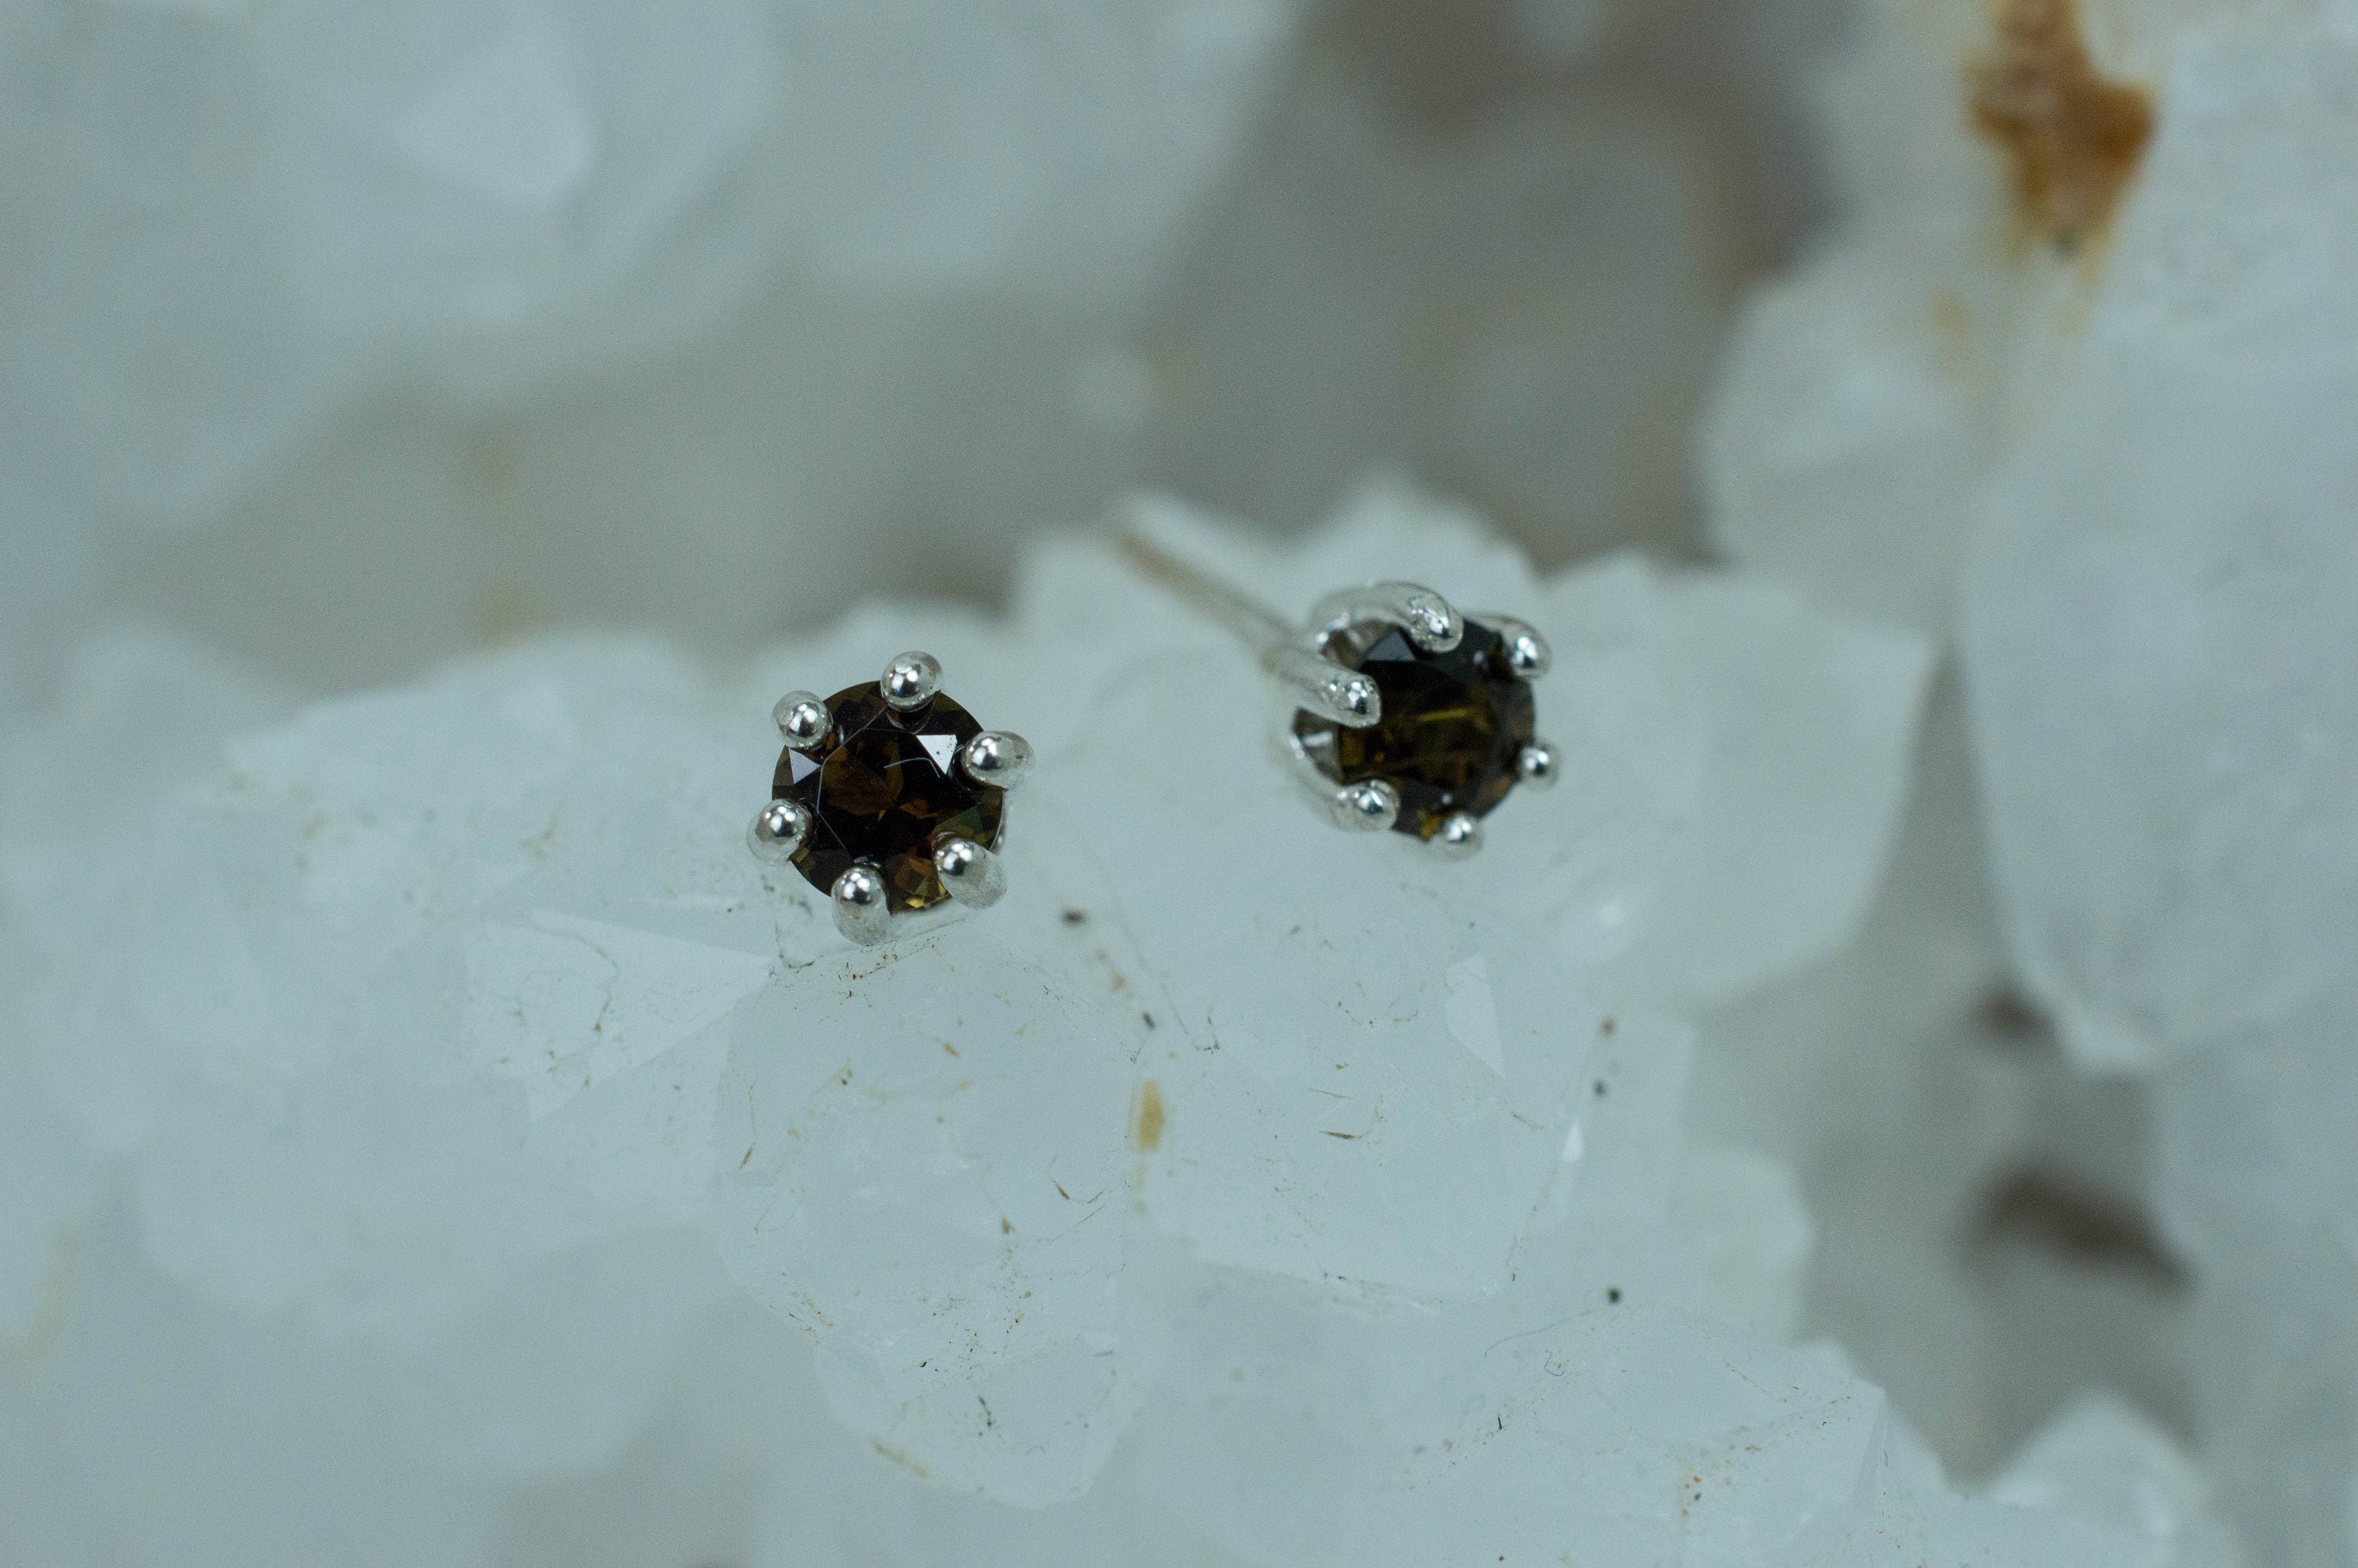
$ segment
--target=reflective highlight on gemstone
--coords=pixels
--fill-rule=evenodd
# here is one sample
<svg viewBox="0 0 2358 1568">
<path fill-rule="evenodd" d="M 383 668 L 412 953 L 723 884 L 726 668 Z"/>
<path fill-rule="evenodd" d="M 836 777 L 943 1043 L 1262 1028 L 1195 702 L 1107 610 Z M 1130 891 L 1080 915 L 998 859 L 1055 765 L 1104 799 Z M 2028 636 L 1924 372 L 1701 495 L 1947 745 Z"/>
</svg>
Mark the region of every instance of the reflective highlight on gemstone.
<svg viewBox="0 0 2358 1568">
<path fill-rule="evenodd" d="M 1534 737 L 1534 706 L 1530 686 L 1512 673 L 1498 631 L 1468 619 L 1459 644 L 1444 654 L 1423 651 L 1398 627 L 1376 622 L 1357 624 L 1331 634 L 1325 645 L 1330 657 L 1375 679 L 1380 697 L 1382 717 L 1375 726 L 1351 730 L 1304 709 L 1295 713 L 1293 734 L 1319 772 L 1340 785 L 1379 778 L 1394 785 L 1401 804 L 1393 829 L 1429 840 L 1454 814 L 1487 815 L 1518 782 L 1520 755 Z"/>
<path fill-rule="evenodd" d="M 928 909 L 948 897 L 934 863 L 934 848 L 940 840 L 960 837 L 995 849 L 1001 835 L 1004 789 L 970 782 L 957 768 L 958 751 L 982 729 L 961 705 L 938 693 L 914 712 L 895 712 L 873 682 L 842 690 L 826 700 L 832 721 L 825 743 L 809 754 L 789 748 L 782 753 L 773 780 L 773 798 L 795 800 L 811 813 L 812 827 L 793 862 L 813 886 L 827 893 L 843 872 L 858 862 L 873 866 L 883 881 L 890 912 Z"/>
</svg>

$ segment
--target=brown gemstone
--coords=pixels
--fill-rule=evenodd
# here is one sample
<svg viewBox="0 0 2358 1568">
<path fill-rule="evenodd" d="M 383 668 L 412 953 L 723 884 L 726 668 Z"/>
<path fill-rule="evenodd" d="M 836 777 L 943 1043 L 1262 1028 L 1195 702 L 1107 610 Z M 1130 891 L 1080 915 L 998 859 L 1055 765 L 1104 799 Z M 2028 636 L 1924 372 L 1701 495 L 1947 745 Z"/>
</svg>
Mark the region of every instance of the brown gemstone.
<svg viewBox="0 0 2358 1568">
<path fill-rule="evenodd" d="M 1445 654 L 1423 651 L 1397 627 L 1366 622 L 1330 635 L 1325 645 L 1329 655 L 1376 680 L 1383 717 L 1371 728 L 1351 729 L 1305 710 L 1296 713 L 1293 731 L 1315 765 L 1338 785 L 1379 778 L 1391 783 L 1401 798 L 1396 830 L 1429 839 L 1454 813 L 1485 816 L 1503 799 L 1518 780 L 1520 754 L 1533 738 L 1534 707 L 1530 687 L 1511 672 L 1498 632 L 1468 621 L 1458 646 Z"/>
<path fill-rule="evenodd" d="M 972 783 L 957 768 L 957 753 L 981 729 L 962 705 L 937 694 L 925 708 L 906 714 L 892 709 L 873 682 L 840 691 L 826 701 L 833 723 L 824 746 L 809 755 L 788 747 L 781 755 L 773 783 L 773 797 L 795 800 L 810 811 L 813 827 L 793 861 L 810 883 L 825 892 L 856 862 L 871 864 L 885 881 L 888 909 L 895 912 L 929 908 L 947 896 L 931 858 L 938 840 L 958 837 L 995 849 L 1001 834 L 1003 788 Z"/>
</svg>

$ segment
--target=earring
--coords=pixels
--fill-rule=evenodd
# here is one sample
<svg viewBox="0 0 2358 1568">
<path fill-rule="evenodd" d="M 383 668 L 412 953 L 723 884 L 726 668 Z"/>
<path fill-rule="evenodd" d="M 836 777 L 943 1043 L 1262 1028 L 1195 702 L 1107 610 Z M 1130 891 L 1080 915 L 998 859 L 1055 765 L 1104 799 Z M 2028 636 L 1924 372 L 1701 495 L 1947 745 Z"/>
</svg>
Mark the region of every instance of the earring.
<svg viewBox="0 0 2358 1568">
<path fill-rule="evenodd" d="M 947 914 L 953 907 L 987 908 L 1004 892 L 1004 871 L 996 851 L 1002 838 L 1004 794 L 1031 766 L 1031 747 L 1013 732 L 983 730 L 964 707 L 939 692 L 940 664 L 928 654 L 910 651 L 893 659 L 877 682 L 849 687 L 822 701 L 808 691 L 790 691 L 776 703 L 773 717 L 785 742 L 773 776 L 773 796 L 748 830 L 751 848 L 764 861 L 793 864 L 810 884 L 829 895 L 838 929 L 855 944 L 873 945 Z"/>
<path fill-rule="evenodd" d="M 1246 595 L 1133 532 L 1120 543 L 1141 571 L 1244 640 L 1296 705 L 1282 739 L 1295 774 L 1336 824 L 1354 830 L 1403 832 L 1452 859 L 1471 855 L 1482 843 L 1482 820 L 1519 784 L 1552 785 L 1561 772 L 1557 750 L 1535 735 L 1532 682 L 1547 671 L 1547 643 L 1528 624 L 1502 614 L 1463 614 L 1431 588 L 1387 581 L 1330 593 L 1313 607 L 1299 631 Z"/>
</svg>

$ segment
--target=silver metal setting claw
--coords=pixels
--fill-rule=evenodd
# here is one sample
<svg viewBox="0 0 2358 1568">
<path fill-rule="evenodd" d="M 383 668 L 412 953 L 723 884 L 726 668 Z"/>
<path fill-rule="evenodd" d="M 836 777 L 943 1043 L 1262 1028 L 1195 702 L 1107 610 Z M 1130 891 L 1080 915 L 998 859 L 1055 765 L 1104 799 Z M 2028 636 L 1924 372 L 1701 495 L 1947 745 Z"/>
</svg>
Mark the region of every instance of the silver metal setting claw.
<svg viewBox="0 0 2358 1568">
<path fill-rule="evenodd" d="M 1455 649 L 1464 638 L 1465 618 L 1438 592 L 1410 582 L 1388 581 L 1337 590 L 1320 600 L 1307 619 L 1314 635 L 1359 622 L 1377 622 L 1400 626 L 1419 647 L 1428 652 L 1445 653 Z"/>
<path fill-rule="evenodd" d="M 1525 682 L 1535 680 L 1546 673 L 1552 664 L 1552 653 L 1546 640 L 1530 624 L 1510 617 L 1486 617 L 1500 636 L 1506 660 L 1511 672 Z"/>
<path fill-rule="evenodd" d="M 1381 719 L 1381 697 L 1373 677 L 1349 670 L 1311 648 L 1288 644 L 1272 649 L 1263 657 L 1264 667 L 1290 689 L 1297 705 L 1347 728 L 1364 729 L 1374 725 Z"/>
<path fill-rule="evenodd" d="M 786 743 L 795 750 L 808 751 L 825 741 L 831 728 L 831 716 L 822 700 L 809 691 L 797 690 L 789 692 L 779 699 L 773 709 L 773 719 Z"/>
<path fill-rule="evenodd" d="M 837 730 L 827 704 L 809 691 L 790 691 L 774 705 L 773 720 L 786 742 L 771 785 L 781 795 L 762 806 L 746 831 L 751 850 L 762 862 L 788 863 L 827 895 L 835 927 L 852 945 L 870 946 L 927 931 L 999 902 L 1007 890 L 1008 872 L 990 845 L 953 833 L 950 827 L 982 790 L 1005 790 L 1029 773 L 1034 753 L 1023 736 L 1006 730 L 975 730 L 963 708 L 940 694 L 941 665 L 932 654 L 914 650 L 894 656 L 877 681 L 877 697 L 901 718 L 847 736 Z M 898 769 L 924 762 L 943 770 L 939 791 L 905 801 L 933 837 L 914 841 L 870 838 L 852 818 L 834 815 L 842 790 L 820 768 L 841 761 L 853 771 Z M 920 907 L 900 907 L 891 890 L 923 879 L 929 865 L 942 887 Z M 814 860 L 805 852 L 813 842 L 837 843 L 860 858 L 826 881 L 843 861 L 831 854 Z"/>
<path fill-rule="evenodd" d="M 934 850 L 934 864 L 945 889 L 954 901 L 972 908 L 985 908 L 997 902 L 1006 890 L 1005 871 L 998 856 L 981 845 L 966 838 L 951 838 L 942 840 Z"/>
<path fill-rule="evenodd" d="M 839 933 L 851 942 L 862 946 L 881 945 L 891 934 L 891 918 L 887 904 L 887 890 L 882 876 L 872 866 L 863 863 L 853 865 L 839 875 L 830 890 L 834 921 Z"/>
<path fill-rule="evenodd" d="M 756 857 L 773 863 L 789 861 L 806 839 L 811 825 L 809 813 L 798 803 L 789 800 L 773 800 L 763 806 L 749 827 L 748 842 Z"/>
<path fill-rule="evenodd" d="M 1455 813 L 1444 819 L 1429 842 L 1435 851 L 1448 860 L 1464 860 L 1475 854 L 1482 846 L 1483 829 L 1479 819 L 1467 813 Z"/>
<path fill-rule="evenodd" d="M 958 754 L 958 764 L 968 778 L 975 783 L 1006 788 L 1013 786 L 1028 773 L 1034 759 L 1031 746 L 1022 736 L 1011 731 L 984 730 L 967 742 Z"/>
<path fill-rule="evenodd" d="M 1396 824 L 1401 805 L 1396 787 L 1384 779 L 1369 779 L 1340 786 L 1331 796 L 1330 814 L 1338 826 L 1356 831 L 1379 832 L 1390 830 Z"/>
<path fill-rule="evenodd" d="M 1562 774 L 1560 754 L 1552 743 L 1543 740 L 1535 740 L 1523 748 L 1518 758 L 1518 773 L 1520 783 L 1541 788 L 1552 786 Z"/>
<path fill-rule="evenodd" d="M 942 673 L 940 664 L 930 654 L 917 650 L 900 654 L 887 665 L 878 683 L 885 703 L 897 711 L 907 712 L 922 708 L 931 702 L 938 689 Z"/>
</svg>

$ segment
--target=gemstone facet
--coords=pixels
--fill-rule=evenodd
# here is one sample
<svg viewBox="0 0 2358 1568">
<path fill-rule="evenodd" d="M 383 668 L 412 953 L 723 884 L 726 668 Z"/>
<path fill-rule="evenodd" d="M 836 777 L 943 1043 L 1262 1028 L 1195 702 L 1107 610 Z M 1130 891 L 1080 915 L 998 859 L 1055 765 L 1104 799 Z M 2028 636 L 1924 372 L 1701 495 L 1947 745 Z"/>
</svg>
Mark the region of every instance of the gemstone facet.
<svg viewBox="0 0 2358 1568">
<path fill-rule="evenodd" d="M 1320 773 L 1340 785 L 1378 778 L 1391 783 L 1401 799 L 1394 830 L 1429 840 L 1455 813 L 1483 816 L 1500 802 L 1518 781 L 1520 755 L 1534 737 L 1534 706 L 1530 687 L 1511 671 L 1498 631 L 1468 619 L 1458 646 L 1444 654 L 1420 650 L 1401 628 L 1379 622 L 1360 622 L 1327 634 L 1323 646 L 1330 658 L 1377 681 L 1382 716 L 1373 727 L 1352 729 L 1306 710 L 1296 711 L 1293 728 L 1295 740 Z"/>
<path fill-rule="evenodd" d="M 812 827 L 792 861 L 812 885 L 826 893 L 854 863 L 872 865 L 885 883 L 888 909 L 894 913 L 929 908 L 948 897 L 934 864 L 934 848 L 946 838 L 964 838 L 994 849 L 1001 835 L 1004 789 L 973 783 L 957 767 L 958 753 L 981 728 L 961 705 L 937 693 L 914 711 L 895 712 L 874 682 L 844 689 L 826 700 L 831 721 L 825 742 L 809 753 L 788 747 L 780 757 L 773 781 L 773 798 L 795 800 L 810 813 Z"/>
</svg>

